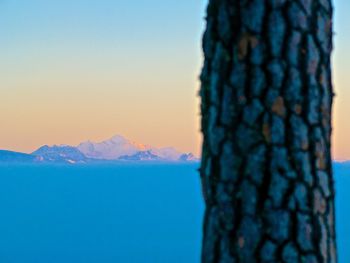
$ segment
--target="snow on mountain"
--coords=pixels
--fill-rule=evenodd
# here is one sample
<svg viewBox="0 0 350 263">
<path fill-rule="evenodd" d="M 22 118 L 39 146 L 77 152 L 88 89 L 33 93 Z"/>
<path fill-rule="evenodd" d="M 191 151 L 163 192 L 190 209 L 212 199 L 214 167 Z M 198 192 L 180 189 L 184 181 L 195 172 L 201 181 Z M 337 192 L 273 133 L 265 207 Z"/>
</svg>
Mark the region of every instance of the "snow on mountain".
<svg viewBox="0 0 350 263">
<path fill-rule="evenodd" d="M 63 145 L 65 146 L 58 146 L 56 145 L 52 146 L 48 146 L 46 145 L 41 147 L 37 150 L 32 153 L 32 155 L 39 157 L 41 161 L 51 162 L 55 162 L 76 163 L 84 163 L 88 160 L 87 159 L 84 154 L 79 151 L 76 147 L 69 146 Z"/>
<path fill-rule="evenodd" d="M 133 142 L 122 136 L 118 135 L 111 138 L 111 139 L 96 143 L 90 141 L 84 142 L 78 145 L 77 148 L 87 157 L 96 159 L 115 160 L 119 159 L 119 157 L 127 155 L 133 155 L 137 153 L 137 152 L 149 150 L 151 147 Z"/>
<path fill-rule="evenodd" d="M 183 157 L 184 153 L 179 152 L 175 148 L 171 147 L 162 148 L 152 147 L 151 146 L 134 142 L 120 135 L 116 135 L 110 139 L 100 142 L 94 143 L 96 142 L 87 141 L 80 144 L 77 147 L 86 157 L 95 159 L 106 160 L 117 160 L 121 158 L 144 158 L 146 159 L 152 155 L 156 156 L 158 160 L 175 161 L 192 161 L 196 160 L 194 156 L 190 157 Z M 142 157 L 147 151 L 148 157 Z M 155 160 L 155 157 L 150 158 Z"/>
<path fill-rule="evenodd" d="M 120 135 L 117 135 L 107 140 L 97 143 L 89 141 L 84 142 L 75 147 L 67 145 L 42 146 L 31 154 L 26 154 L 0 150 L 0 162 L 28 162 L 69 163 L 73 164 L 78 163 L 87 163 L 99 161 L 155 161 L 188 162 L 198 161 L 200 160 L 190 153 L 182 153 L 171 147 L 162 148 L 152 147 L 151 146 L 134 142 Z"/>
</svg>

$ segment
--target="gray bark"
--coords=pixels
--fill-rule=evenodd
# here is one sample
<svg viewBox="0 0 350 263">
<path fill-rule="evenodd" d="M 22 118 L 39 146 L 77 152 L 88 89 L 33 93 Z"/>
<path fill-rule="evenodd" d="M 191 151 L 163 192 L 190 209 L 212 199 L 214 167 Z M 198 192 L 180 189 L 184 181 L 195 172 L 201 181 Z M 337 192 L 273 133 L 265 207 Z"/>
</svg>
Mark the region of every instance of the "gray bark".
<svg viewBox="0 0 350 263">
<path fill-rule="evenodd" d="M 332 6 L 330 0 L 210 0 L 207 12 L 207 26 L 203 39 L 205 61 L 201 76 L 202 128 L 204 137 L 201 176 L 206 205 L 202 258 L 202 262 L 243 262 L 250 263 L 279 262 L 292 263 L 297 262 L 322 263 L 336 262 L 336 251 L 334 217 L 334 195 L 331 156 L 331 111 L 333 98 L 331 72 L 332 30 Z"/>
</svg>

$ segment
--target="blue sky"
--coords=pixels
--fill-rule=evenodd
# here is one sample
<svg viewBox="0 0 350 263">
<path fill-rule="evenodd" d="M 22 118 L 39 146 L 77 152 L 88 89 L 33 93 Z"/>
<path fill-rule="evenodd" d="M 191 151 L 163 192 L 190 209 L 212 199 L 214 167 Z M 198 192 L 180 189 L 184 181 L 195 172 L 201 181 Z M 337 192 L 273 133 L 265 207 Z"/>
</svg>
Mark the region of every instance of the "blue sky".
<svg viewBox="0 0 350 263">
<path fill-rule="evenodd" d="M 197 91 L 199 86 L 198 77 L 201 66 L 201 35 L 203 30 L 206 1 L 200 0 L 173 1 L 169 0 L 140 0 L 136 1 L 118 0 L 0 0 L 0 90 L 1 94 L 0 113 L 0 148 L 30 151 L 43 144 L 76 144 L 83 140 L 101 140 L 119 133 L 141 142 L 161 146 L 172 145 L 184 151 L 200 152 L 199 116 Z M 347 116 L 350 109 L 350 91 L 347 87 L 350 80 L 348 72 L 350 65 L 350 1 L 335 0 L 335 30 L 334 79 L 336 95 L 334 121 L 334 157 L 339 158 L 350 158 L 350 123 Z"/>
<path fill-rule="evenodd" d="M 0 107 L 4 114 L 0 115 L 0 120 L 6 128 L 0 131 L 0 148 L 6 148 L 29 151 L 42 144 L 66 143 L 75 144 L 82 140 L 101 140 L 117 133 L 121 133 L 137 141 L 160 146 L 172 145 L 185 151 L 199 152 L 200 145 L 197 90 L 201 59 L 200 41 L 203 28 L 205 3 L 197 0 L 176 1 L 146 0 L 131 1 L 89 0 L 30 0 L 0 0 L 0 33 L 2 37 L 0 44 L 0 88 L 4 102 Z"/>
<path fill-rule="evenodd" d="M 336 0 L 334 3 L 335 10 L 334 23 L 334 43 L 333 66 L 333 75 L 334 89 L 336 94 L 334 108 L 333 121 L 334 125 L 333 148 L 334 158 L 339 159 L 350 159 L 350 123 L 349 119 L 350 107 L 350 91 L 349 87 L 350 81 L 350 76 L 349 72 L 350 66 L 350 53 L 349 49 L 350 45 L 350 1 Z"/>
</svg>

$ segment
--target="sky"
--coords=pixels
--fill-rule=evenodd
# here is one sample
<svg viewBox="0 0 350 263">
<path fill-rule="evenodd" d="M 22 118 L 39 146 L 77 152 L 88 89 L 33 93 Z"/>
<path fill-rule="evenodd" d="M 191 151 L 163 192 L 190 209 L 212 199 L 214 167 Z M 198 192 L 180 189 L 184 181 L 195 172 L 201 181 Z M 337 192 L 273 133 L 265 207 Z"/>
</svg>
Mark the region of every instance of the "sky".
<svg viewBox="0 0 350 263">
<path fill-rule="evenodd" d="M 29 152 L 44 144 L 68 144 L 75 145 L 84 140 L 100 141 L 111 137 L 116 134 L 121 134 L 135 141 L 156 146 L 173 146 L 183 151 L 199 154 L 200 148 L 198 96 L 198 78 L 201 66 L 201 54 L 200 43 L 204 22 L 205 3 L 197 0 L 176 1 L 172 0 L 49 0 L 0 0 L 0 148 Z"/>
<path fill-rule="evenodd" d="M 333 124 L 333 158 L 341 160 L 346 159 L 350 159 L 350 92 L 349 86 L 350 82 L 350 34 L 350 18 L 349 14 L 350 10 L 350 2 L 342 0 L 335 0 L 334 5 L 335 9 L 334 28 L 335 33 L 334 38 L 333 71 L 333 83 L 336 96 L 334 101 Z"/>
<path fill-rule="evenodd" d="M 160 147 L 173 146 L 182 151 L 200 153 L 201 144 L 198 90 L 199 86 L 198 78 L 202 64 L 201 37 L 204 27 L 206 0 L 73 0 L 0 0 L 0 149 L 9 149 L 28 153 L 45 144 L 66 144 L 75 145 L 85 140 L 100 141 L 117 134 L 121 134 L 135 141 Z M 350 91 L 347 87 L 350 77 L 347 71 L 350 67 L 350 1 L 335 0 L 335 52 L 333 58 L 335 91 L 333 153 L 334 159 L 350 159 L 350 123 L 347 116 L 350 111 Z"/>
</svg>

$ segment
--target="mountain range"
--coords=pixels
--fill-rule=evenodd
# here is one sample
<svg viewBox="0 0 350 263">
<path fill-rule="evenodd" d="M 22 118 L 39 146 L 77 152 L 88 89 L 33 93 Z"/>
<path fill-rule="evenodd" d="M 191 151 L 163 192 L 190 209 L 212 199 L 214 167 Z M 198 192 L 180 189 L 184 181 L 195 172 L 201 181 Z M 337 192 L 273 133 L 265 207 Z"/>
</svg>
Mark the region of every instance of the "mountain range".
<svg viewBox="0 0 350 263">
<path fill-rule="evenodd" d="M 16 152 L 4 150 L 0 150 L 0 163 L 62 163 L 79 164 L 99 162 L 143 162 L 147 161 L 160 162 L 197 162 L 200 160 L 191 153 L 183 153 L 172 147 L 160 148 L 134 142 L 120 135 L 117 135 L 109 139 L 101 142 L 96 142 L 88 141 L 80 143 L 78 146 L 60 145 L 49 146 L 47 145 L 41 147 L 30 154 Z"/>
</svg>

